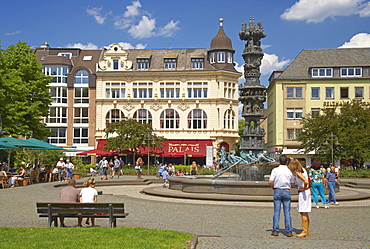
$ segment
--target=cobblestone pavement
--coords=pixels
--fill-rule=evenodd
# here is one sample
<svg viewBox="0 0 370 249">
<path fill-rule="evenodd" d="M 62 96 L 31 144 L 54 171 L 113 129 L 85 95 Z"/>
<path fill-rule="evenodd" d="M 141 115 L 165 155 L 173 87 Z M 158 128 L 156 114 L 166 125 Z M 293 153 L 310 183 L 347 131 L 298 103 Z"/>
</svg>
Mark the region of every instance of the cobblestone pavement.
<svg viewBox="0 0 370 249">
<path fill-rule="evenodd" d="M 144 188 L 156 186 L 153 184 L 149 185 L 113 186 L 99 187 L 100 180 L 97 180 L 96 189 L 103 191 L 103 195 L 98 197 L 98 202 L 124 202 L 127 210 L 131 214 L 125 219 L 117 220 L 117 226 L 141 227 L 174 230 L 190 233 L 198 236 L 198 248 L 312 248 L 318 245 L 330 248 L 370 248 L 370 200 L 341 202 L 339 206 L 332 206 L 328 209 L 313 209 L 310 215 L 310 236 L 306 238 L 286 237 L 283 229 L 277 238 L 270 235 L 271 231 L 273 210 L 273 202 L 232 202 L 210 201 L 168 198 L 144 195 L 139 192 Z M 35 202 L 58 201 L 60 188 L 54 188 L 52 183 L 43 183 L 22 187 L 0 190 L 1 205 L 0 226 L 5 227 L 46 227 L 47 222 L 46 218 L 39 218 L 36 212 Z M 301 226 L 300 215 L 295 209 L 297 203 L 292 203 L 292 215 L 294 232 L 299 232 Z M 66 219 L 66 226 L 72 226 L 76 224 L 76 219 Z M 105 220 L 97 220 L 98 224 L 105 228 L 108 224 Z M 283 215 L 281 215 L 281 228 L 284 228 L 283 223 Z M 342 191 L 351 191 L 343 186 Z M 123 179 L 133 179 L 129 175 Z M 370 190 L 360 190 L 369 192 Z"/>
</svg>

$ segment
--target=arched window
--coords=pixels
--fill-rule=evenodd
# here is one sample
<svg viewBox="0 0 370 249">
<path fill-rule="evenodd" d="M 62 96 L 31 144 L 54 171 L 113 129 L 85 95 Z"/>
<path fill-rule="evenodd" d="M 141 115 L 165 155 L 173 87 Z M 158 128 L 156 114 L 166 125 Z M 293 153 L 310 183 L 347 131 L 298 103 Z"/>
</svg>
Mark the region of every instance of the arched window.
<svg viewBox="0 0 370 249">
<path fill-rule="evenodd" d="M 121 110 L 117 109 L 113 109 L 109 111 L 106 116 L 106 125 L 110 124 L 108 123 L 119 122 L 121 121 L 125 118 L 123 112 Z"/>
<path fill-rule="evenodd" d="M 178 112 L 173 109 L 167 109 L 163 111 L 160 116 L 160 128 L 165 129 L 178 129 L 180 120 Z"/>
<path fill-rule="evenodd" d="M 199 109 L 195 109 L 191 111 L 188 116 L 188 128 L 191 129 L 206 129 L 207 127 L 207 116 L 205 112 L 203 110 Z"/>
<path fill-rule="evenodd" d="M 75 75 L 74 82 L 76 84 L 88 84 L 89 76 L 87 71 L 83 70 L 79 70 Z"/>
<path fill-rule="evenodd" d="M 134 113 L 133 118 L 137 121 L 144 124 L 144 123 L 148 124 L 152 124 L 152 116 L 150 112 L 148 110 L 144 109 L 139 109 Z"/>
<path fill-rule="evenodd" d="M 226 111 L 224 117 L 224 128 L 227 129 L 235 129 L 235 115 L 234 111 L 233 111 L 229 109 L 227 110 Z"/>
</svg>

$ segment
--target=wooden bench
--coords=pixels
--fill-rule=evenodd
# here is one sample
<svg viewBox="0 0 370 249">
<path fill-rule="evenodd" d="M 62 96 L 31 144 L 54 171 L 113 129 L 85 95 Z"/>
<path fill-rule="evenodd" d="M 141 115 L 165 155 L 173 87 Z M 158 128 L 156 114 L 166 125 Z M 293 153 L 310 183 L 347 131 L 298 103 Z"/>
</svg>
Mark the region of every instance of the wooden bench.
<svg viewBox="0 0 370 249">
<path fill-rule="evenodd" d="M 37 211 L 40 217 L 44 217 L 48 218 L 48 227 L 51 227 L 53 221 L 56 228 L 58 225 L 58 217 L 75 218 L 109 218 L 109 227 L 116 227 L 116 218 L 124 218 L 128 216 L 128 213 L 125 213 L 124 207 L 124 203 L 42 203 L 38 202 L 40 203 L 36 203 Z"/>
</svg>

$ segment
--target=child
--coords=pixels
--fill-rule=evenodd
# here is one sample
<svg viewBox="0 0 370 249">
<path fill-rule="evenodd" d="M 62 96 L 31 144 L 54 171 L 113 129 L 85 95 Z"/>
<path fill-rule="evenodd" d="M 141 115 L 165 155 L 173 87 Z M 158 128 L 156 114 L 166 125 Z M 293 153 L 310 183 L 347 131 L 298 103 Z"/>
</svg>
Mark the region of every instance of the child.
<svg viewBox="0 0 370 249">
<path fill-rule="evenodd" d="M 329 193 L 328 202 L 336 205 L 340 205 L 339 204 L 336 200 L 335 193 L 335 187 L 336 183 L 340 184 L 338 180 L 337 179 L 337 175 L 335 171 L 335 167 L 333 166 L 331 166 L 330 169 L 331 170 L 327 172 L 326 177 L 326 178 L 328 182 L 328 187 L 330 192 Z"/>
<path fill-rule="evenodd" d="M 163 184 L 163 188 L 164 188 L 168 187 L 165 185 L 167 184 L 169 175 L 167 170 L 169 169 L 166 167 L 165 167 L 161 175 L 162 175 L 162 178 L 164 182 Z"/>
</svg>

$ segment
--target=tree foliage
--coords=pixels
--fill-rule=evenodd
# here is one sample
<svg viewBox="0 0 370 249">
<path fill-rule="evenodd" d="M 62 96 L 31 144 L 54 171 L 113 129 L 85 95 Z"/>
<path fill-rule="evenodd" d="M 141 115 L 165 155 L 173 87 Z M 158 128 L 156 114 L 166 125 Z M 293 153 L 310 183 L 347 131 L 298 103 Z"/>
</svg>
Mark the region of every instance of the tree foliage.
<svg viewBox="0 0 370 249">
<path fill-rule="evenodd" d="M 143 124 L 133 119 L 126 119 L 119 122 L 109 123 L 105 131 L 108 138 L 105 145 L 105 149 L 113 150 L 119 152 L 124 150 L 129 149 L 135 153 L 137 152 L 139 148 L 145 146 L 142 141 L 148 142 L 148 136 L 150 136 L 152 140 L 149 142 L 152 143 L 153 141 L 153 147 L 162 145 L 162 142 L 166 140 L 162 137 L 155 135 L 152 128 L 151 124 Z M 113 135 L 112 138 L 108 136 Z"/>
<path fill-rule="evenodd" d="M 41 118 L 48 115 L 50 101 L 49 84 L 51 77 L 45 75 L 42 71 L 42 67 L 38 62 L 32 50 L 26 42 L 20 41 L 15 45 L 11 45 L 5 50 L 0 50 L 0 113 L 2 120 L 2 125 L 5 132 L 4 136 L 17 136 L 31 133 L 34 138 L 43 139 L 51 134 L 41 122 Z"/>
<path fill-rule="evenodd" d="M 305 149 L 306 153 L 311 151 L 315 151 L 316 157 L 326 162 L 331 162 L 331 153 L 333 152 L 335 161 L 341 158 L 345 159 L 354 158 L 362 164 L 362 163 L 370 160 L 370 110 L 368 106 L 363 105 L 361 101 L 352 100 L 354 101 L 345 102 L 342 106 L 337 105 L 332 108 L 326 108 L 322 109 L 323 114 L 319 116 L 314 116 L 308 115 L 302 119 L 301 123 L 303 127 L 302 131 L 298 135 L 298 140 L 302 143 L 301 147 Z M 338 141 L 335 138 L 332 142 L 329 137 L 331 133 L 337 137 Z M 334 144 L 339 141 L 339 145 Z M 328 141 L 328 145 L 324 142 Z"/>
</svg>

